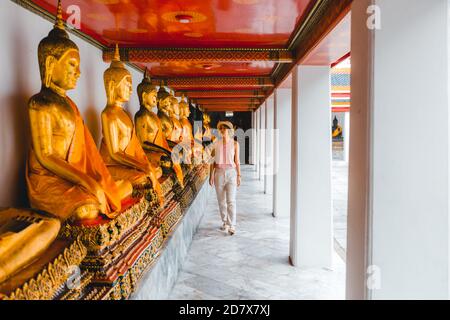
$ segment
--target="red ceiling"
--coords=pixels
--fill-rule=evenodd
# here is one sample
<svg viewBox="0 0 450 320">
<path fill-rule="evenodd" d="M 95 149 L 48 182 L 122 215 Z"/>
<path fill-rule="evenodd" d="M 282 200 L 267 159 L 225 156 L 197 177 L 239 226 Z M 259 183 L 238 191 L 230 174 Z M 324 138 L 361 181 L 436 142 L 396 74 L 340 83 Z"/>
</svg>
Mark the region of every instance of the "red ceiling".
<svg viewBox="0 0 450 320">
<path fill-rule="evenodd" d="M 264 76 L 270 74 L 275 64 L 274 62 L 260 62 L 238 63 L 233 62 L 219 63 L 195 63 L 188 61 L 184 61 L 180 62 L 161 63 L 155 62 L 143 64 L 137 64 L 142 67 L 147 67 L 151 75 L 157 77 L 172 77 L 183 76 L 187 77 L 202 76 Z"/>
<path fill-rule="evenodd" d="M 310 53 L 301 63 L 304 65 L 331 65 L 350 52 L 351 44 L 351 14 L 347 14 L 336 26 Z"/>
<path fill-rule="evenodd" d="M 69 5 L 78 5 L 81 9 L 81 31 L 91 36 L 102 44 L 110 46 L 117 42 L 125 46 L 158 47 L 242 47 L 269 48 L 283 48 L 287 43 L 298 22 L 312 0 L 160 0 L 63 0 L 64 12 Z M 55 13 L 56 0 L 33 0 L 33 2 L 50 12 Z M 192 23 L 184 24 L 174 20 L 175 14 L 184 12 L 190 13 L 195 19 Z M 66 13 L 63 18 L 68 18 Z"/>
<path fill-rule="evenodd" d="M 317 0 L 62 0 L 64 19 L 68 18 L 67 8 L 76 4 L 81 10 L 81 31 L 106 47 L 111 47 L 117 42 L 121 47 L 138 48 L 164 48 L 170 51 L 170 48 L 187 48 L 278 49 L 287 48 L 293 33 L 302 22 L 307 12 Z M 168 62 L 150 62 L 137 65 L 141 67 L 147 67 L 151 76 L 157 79 L 166 79 L 173 89 L 185 91 L 194 90 L 204 90 L 209 91 L 228 90 L 228 94 L 223 99 L 241 96 L 243 90 L 252 90 L 271 89 L 264 79 L 269 79 L 277 65 L 274 61 L 256 60 L 246 63 L 226 58 L 216 61 L 180 59 Z M 306 64 L 329 64 L 349 52 L 350 38 L 350 20 L 348 16 L 342 20 L 301 63 Z M 50 13 L 55 14 L 57 0 L 30 0 Z M 181 23 L 174 17 L 181 14 L 191 15 L 191 23 Z M 172 79 L 184 79 L 181 83 L 170 81 Z M 289 87 L 288 80 L 281 87 Z M 253 82 L 244 79 L 255 77 Z M 223 80 L 213 81 L 211 77 Z M 233 81 L 226 77 L 235 77 Z M 198 79 L 207 79 L 200 83 Z M 241 76 L 243 80 L 235 80 Z"/>
</svg>

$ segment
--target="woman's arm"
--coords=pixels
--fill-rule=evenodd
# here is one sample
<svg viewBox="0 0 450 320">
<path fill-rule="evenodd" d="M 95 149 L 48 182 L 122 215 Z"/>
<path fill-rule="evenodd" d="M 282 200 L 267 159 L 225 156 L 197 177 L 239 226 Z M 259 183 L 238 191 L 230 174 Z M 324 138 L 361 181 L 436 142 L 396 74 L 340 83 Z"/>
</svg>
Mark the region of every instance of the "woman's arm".
<svg viewBox="0 0 450 320">
<path fill-rule="evenodd" d="M 212 187 L 214 185 L 214 181 L 215 165 L 215 160 L 214 162 L 215 154 L 215 148 L 213 148 L 211 154 L 211 158 L 209 159 L 208 160 L 210 164 L 210 175 L 209 182 Z"/>
<path fill-rule="evenodd" d="M 237 186 L 240 186 L 241 182 L 241 178 L 240 161 L 240 153 L 239 155 L 240 150 L 239 143 L 235 141 L 234 145 L 235 151 L 234 163 L 235 163 L 237 174 Z"/>
</svg>

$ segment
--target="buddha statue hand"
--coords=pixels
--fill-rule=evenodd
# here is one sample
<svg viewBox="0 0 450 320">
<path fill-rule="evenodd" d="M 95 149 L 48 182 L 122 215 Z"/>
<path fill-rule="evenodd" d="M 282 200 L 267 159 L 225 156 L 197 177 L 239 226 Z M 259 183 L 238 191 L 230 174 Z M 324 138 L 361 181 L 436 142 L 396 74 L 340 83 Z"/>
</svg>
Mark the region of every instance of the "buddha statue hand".
<svg viewBox="0 0 450 320">
<path fill-rule="evenodd" d="M 100 210 L 98 205 L 94 204 L 88 204 L 77 208 L 74 213 L 74 216 L 76 220 L 86 220 L 95 219 L 98 215 Z"/>
<path fill-rule="evenodd" d="M 89 180 L 94 180 L 88 182 L 89 184 L 88 191 L 92 193 L 97 199 L 99 202 L 99 210 L 104 214 L 107 210 L 107 201 L 106 197 L 105 192 L 101 186 L 95 181 L 95 180 L 91 179 Z"/>
<path fill-rule="evenodd" d="M 75 220 L 95 219 L 100 213 L 107 213 L 107 201 L 106 196 L 104 191 L 99 184 L 95 181 L 89 181 L 88 191 L 96 197 L 99 203 L 92 203 L 83 205 L 75 209 L 74 216 Z"/>
</svg>

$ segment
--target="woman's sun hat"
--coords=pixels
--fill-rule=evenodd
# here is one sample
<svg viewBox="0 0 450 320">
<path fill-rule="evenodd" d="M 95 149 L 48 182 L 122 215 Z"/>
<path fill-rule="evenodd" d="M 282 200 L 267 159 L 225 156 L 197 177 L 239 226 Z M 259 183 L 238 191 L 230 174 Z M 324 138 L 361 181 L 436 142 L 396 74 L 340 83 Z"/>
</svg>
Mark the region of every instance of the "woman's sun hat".
<svg viewBox="0 0 450 320">
<path fill-rule="evenodd" d="M 221 126 L 225 126 L 232 130 L 234 129 L 233 124 L 229 121 L 219 121 L 217 125 L 217 129 L 220 129 Z"/>
</svg>

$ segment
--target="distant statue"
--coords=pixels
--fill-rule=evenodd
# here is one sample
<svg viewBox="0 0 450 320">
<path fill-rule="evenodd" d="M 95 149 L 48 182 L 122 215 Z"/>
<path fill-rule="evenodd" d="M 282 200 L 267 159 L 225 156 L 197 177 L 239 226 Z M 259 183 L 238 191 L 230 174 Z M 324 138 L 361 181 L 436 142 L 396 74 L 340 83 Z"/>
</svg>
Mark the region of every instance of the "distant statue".
<svg viewBox="0 0 450 320">
<path fill-rule="evenodd" d="M 332 132 L 332 138 L 335 139 L 341 139 L 342 137 L 342 132 L 343 132 L 342 128 L 339 124 L 339 122 L 336 116 L 335 116 L 333 121 Z"/>
</svg>

